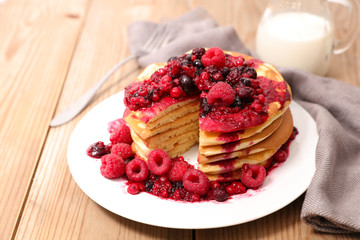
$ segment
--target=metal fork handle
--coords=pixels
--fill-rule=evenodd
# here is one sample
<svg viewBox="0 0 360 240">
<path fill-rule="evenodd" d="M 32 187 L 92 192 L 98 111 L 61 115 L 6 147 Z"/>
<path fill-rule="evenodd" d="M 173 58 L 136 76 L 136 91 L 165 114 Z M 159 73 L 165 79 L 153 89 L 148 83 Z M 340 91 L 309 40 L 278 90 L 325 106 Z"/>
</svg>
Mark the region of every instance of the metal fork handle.
<svg viewBox="0 0 360 240">
<path fill-rule="evenodd" d="M 75 102 L 69 106 L 66 110 L 62 112 L 51 121 L 50 124 L 51 127 L 55 127 L 63 124 L 71 120 L 81 112 L 95 95 L 98 90 L 114 73 L 117 70 L 123 65 L 129 61 L 138 57 L 139 57 L 140 54 L 135 54 L 133 55 L 128 57 L 120 62 L 109 71 L 100 81 L 83 95 Z"/>
</svg>

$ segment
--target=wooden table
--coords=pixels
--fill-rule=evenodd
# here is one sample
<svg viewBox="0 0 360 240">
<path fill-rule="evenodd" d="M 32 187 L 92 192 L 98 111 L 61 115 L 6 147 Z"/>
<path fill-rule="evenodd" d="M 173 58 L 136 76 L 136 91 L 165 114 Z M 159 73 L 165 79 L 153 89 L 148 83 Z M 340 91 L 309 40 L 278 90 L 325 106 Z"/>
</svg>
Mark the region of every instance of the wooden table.
<svg viewBox="0 0 360 240">
<path fill-rule="evenodd" d="M 129 55 L 126 28 L 132 21 L 142 19 L 159 21 L 164 14 L 168 17 L 176 17 L 194 7 L 204 6 L 220 25 L 232 25 L 248 47 L 253 48 L 256 27 L 267 1 L 228 0 L 220 1 L 190 0 L 186 1 L 150 0 L 17 0 L 0 0 L 0 7 L 0 150 L 0 239 L 14 238 L 19 239 L 356 239 L 359 235 L 334 235 L 318 233 L 300 220 L 300 212 L 304 197 L 303 195 L 286 207 L 266 217 L 244 224 L 224 228 L 204 230 L 184 230 L 156 227 L 135 222 L 109 212 L 91 200 L 82 192 L 73 179 L 68 169 L 66 155 L 68 140 L 75 126 L 85 113 L 98 103 L 117 92 L 134 79 L 141 69 L 133 62 L 126 65 L 104 86 L 84 112 L 68 124 L 54 128 L 49 127 L 50 120 L 97 82 L 112 66 Z M 360 87 L 360 37 L 347 53 L 333 57 L 331 72 L 327 75 Z"/>
</svg>

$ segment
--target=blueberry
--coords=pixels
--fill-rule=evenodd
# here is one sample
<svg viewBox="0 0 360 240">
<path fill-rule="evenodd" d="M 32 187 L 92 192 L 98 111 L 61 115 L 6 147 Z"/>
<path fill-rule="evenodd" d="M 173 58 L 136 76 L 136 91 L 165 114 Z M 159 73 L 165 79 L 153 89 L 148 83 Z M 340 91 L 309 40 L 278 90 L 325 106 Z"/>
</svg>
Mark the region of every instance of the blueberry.
<svg viewBox="0 0 360 240">
<path fill-rule="evenodd" d="M 200 60 L 199 59 L 195 59 L 193 62 L 193 66 L 197 68 L 203 68 L 204 67 Z"/>
<path fill-rule="evenodd" d="M 191 61 L 189 61 L 185 59 L 182 61 L 181 62 L 181 66 L 187 66 L 192 63 L 189 62 Z"/>
<path fill-rule="evenodd" d="M 195 84 L 194 83 L 191 78 L 186 75 L 182 75 L 179 79 L 179 82 L 182 88 L 185 92 L 185 93 L 189 94 L 189 95 L 193 93 L 196 88 Z"/>
<path fill-rule="evenodd" d="M 230 72 L 229 68 L 225 67 L 223 69 L 222 68 L 220 72 L 225 79 L 226 77 L 229 73 Z"/>
<path fill-rule="evenodd" d="M 191 54 L 187 54 L 184 59 L 185 60 L 191 61 Z"/>
<path fill-rule="evenodd" d="M 240 81 L 241 83 L 246 86 L 249 87 L 251 86 L 251 79 L 243 77 L 240 79 Z"/>
</svg>

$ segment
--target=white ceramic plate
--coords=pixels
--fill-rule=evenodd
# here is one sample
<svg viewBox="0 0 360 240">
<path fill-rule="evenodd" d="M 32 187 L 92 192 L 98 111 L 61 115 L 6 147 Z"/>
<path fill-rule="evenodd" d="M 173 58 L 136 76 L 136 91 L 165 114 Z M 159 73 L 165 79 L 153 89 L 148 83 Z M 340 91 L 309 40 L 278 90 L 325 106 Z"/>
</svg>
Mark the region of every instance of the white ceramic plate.
<svg viewBox="0 0 360 240">
<path fill-rule="evenodd" d="M 240 224 L 263 217 L 276 211 L 289 204 L 301 195 L 308 187 L 315 171 L 315 152 L 318 136 L 315 123 L 309 114 L 296 102 L 292 102 L 290 107 L 293 115 L 294 124 L 300 132 L 290 146 L 290 155 L 286 162 L 272 170 L 261 187 L 257 191 L 250 190 L 245 194 L 234 196 L 225 202 L 220 203 L 215 201 L 193 203 L 181 202 L 168 199 L 162 199 L 147 193 L 133 195 L 126 193 L 125 180 L 110 180 L 103 177 L 100 173 L 100 160 L 87 157 L 86 150 L 92 143 L 99 141 L 109 142 L 108 123 L 116 119 L 121 118 L 124 110 L 123 91 L 108 98 L 89 111 L 78 124 L 73 132 L 68 145 L 68 164 L 73 177 L 78 185 L 90 198 L 103 207 L 116 214 L 135 221 L 152 225 L 172 228 L 193 229 L 214 228 Z M 197 160 L 197 145 L 190 150 L 184 154 L 185 159 L 193 163 Z"/>
</svg>

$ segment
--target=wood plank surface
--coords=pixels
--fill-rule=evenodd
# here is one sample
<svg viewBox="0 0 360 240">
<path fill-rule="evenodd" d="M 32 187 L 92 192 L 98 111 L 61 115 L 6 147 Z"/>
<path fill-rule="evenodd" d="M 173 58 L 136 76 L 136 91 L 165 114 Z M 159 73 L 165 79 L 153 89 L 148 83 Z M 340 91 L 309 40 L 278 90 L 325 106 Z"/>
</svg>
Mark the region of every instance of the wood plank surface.
<svg viewBox="0 0 360 240">
<path fill-rule="evenodd" d="M 72 178 L 67 166 L 66 151 L 69 138 L 77 122 L 86 112 L 86 111 L 73 121 L 60 127 L 50 129 L 40 160 L 38 167 L 15 239 L 192 239 L 192 231 L 161 228 L 137 223 L 116 215 L 102 208 L 92 201 L 81 191 Z M 168 6 L 164 2 L 155 5 L 153 1 L 113 1 L 93 0 L 90 5 L 83 31 L 80 37 L 66 81 L 59 101 L 57 113 L 63 110 L 85 92 L 88 88 L 92 86 L 111 68 L 119 61 L 129 55 L 126 28 L 130 22 L 138 18 L 160 20 L 161 15 L 157 15 L 154 9 Z M 124 66 L 102 89 L 87 109 L 88 110 L 101 101 L 117 92 L 134 79 L 140 70 L 134 61 Z M 173 10 L 179 14 L 187 10 L 180 8 L 175 9 L 175 4 Z"/>
<path fill-rule="evenodd" d="M 129 55 L 126 28 L 132 21 L 142 19 L 158 21 L 164 16 L 171 18 L 178 16 L 194 7 L 202 6 L 207 9 L 220 25 L 231 25 L 235 27 L 239 35 L 248 47 L 253 48 L 257 24 L 266 5 L 266 0 L 249 1 L 243 0 L 212 1 L 200 0 L 179 1 L 155 0 L 90 0 L 86 4 L 85 0 L 71 4 L 75 9 L 68 14 L 70 19 L 77 22 L 76 28 L 72 26 L 79 36 L 76 46 L 67 47 L 60 43 L 57 36 L 54 46 L 68 50 L 46 62 L 43 57 L 40 62 L 49 68 L 65 69 L 64 73 L 58 70 L 56 77 L 46 89 L 51 89 L 46 94 L 43 89 L 37 97 L 39 102 L 49 99 L 47 103 L 35 112 L 44 118 L 37 120 L 32 112 L 16 115 L 9 103 L 0 109 L 1 118 L 11 111 L 12 118 L 0 122 L 9 128 L 13 117 L 16 121 L 11 132 L 19 134 L 23 131 L 29 134 L 26 141 L 32 141 L 38 137 L 33 146 L 24 143 L 20 153 L 16 153 L 17 162 L 9 168 L 4 161 L 0 162 L 12 174 L 16 173 L 16 166 L 24 163 L 20 158 L 30 159 L 26 166 L 21 166 L 21 171 L 31 168 L 18 185 L 25 189 L 23 194 L 13 193 L 12 198 L 24 199 L 23 209 L 18 219 L 19 223 L 13 231 L 15 239 L 204 239 L 358 239 L 360 235 L 334 235 L 317 233 L 309 226 L 300 221 L 300 212 L 304 196 L 277 212 L 263 218 L 244 224 L 224 228 L 204 230 L 188 230 L 161 228 L 135 222 L 109 212 L 91 200 L 82 192 L 73 179 L 68 169 L 66 155 L 68 141 L 75 126 L 85 113 L 101 101 L 117 92 L 133 80 L 140 71 L 136 63 L 132 62 L 124 66 L 105 85 L 83 113 L 67 124 L 47 131 L 47 127 L 57 100 L 57 105 L 55 115 L 62 111 L 98 81 L 115 64 Z M 359 49 L 360 43 L 359 37 L 351 50 L 334 58 L 329 76 L 360 87 Z M 13 75 L 11 79 L 19 79 L 17 85 L 22 90 L 21 94 L 26 95 L 26 87 L 28 83 L 13 70 L 6 71 L 1 67 L 1 77 Z M 36 52 L 30 48 L 18 62 L 26 61 L 26 70 L 31 69 L 33 56 L 27 53 L 47 55 L 36 48 Z M 21 124 L 21 119 L 30 119 L 34 130 L 29 131 L 27 126 Z M 9 82 L 4 90 L 0 89 L 1 93 L 15 94 Z M 36 68 L 33 74 L 47 76 L 57 71 L 49 71 L 45 73 Z M 6 151 L 6 157 L 11 159 L 17 148 L 13 147 L 11 151 Z M 11 188 L 0 182 L 0 187 L 11 193 Z M 31 180 L 28 195 L 24 197 L 27 182 Z M 0 24 L 0 40 L 7 38 L 2 35 L 5 31 Z M 11 97 L 17 101 L 17 107 L 21 106 L 21 97 Z M 20 139 L 14 137 L 11 143 L 20 144 Z M 14 135 L 6 134 L 2 127 L 1 132 L 8 139 Z M 60 7 L 55 4 L 57 12 L 69 8 Z M 1 179 L 6 179 L 4 173 L 0 164 Z M 20 209 L 21 203 L 14 203 L 13 207 Z M 33 179 L 30 177 L 32 169 L 34 169 Z M 1 222 L 7 223 L 5 218 L 1 218 Z M 44 1 L 39 1 L 35 9 Z M 5 240 L 9 235 L 9 230 L 7 235 L 3 235 Z M 2 94 L 0 100 L 6 101 Z M 18 9 L 17 17 L 22 14 Z M 6 207 L 0 204 L 1 210 Z M 0 20 L 2 15 L 0 4 Z M 61 91 L 61 86 L 64 81 L 64 85 Z M 41 86 L 47 83 L 41 82 Z M 16 128 L 22 125 L 22 129 Z M 0 229 L 6 228 L 0 225 Z M 346 66 L 340 68 L 335 66 Z M 58 65 L 53 63 L 58 61 Z M 8 203 L 8 199 L 3 202 Z"/>
<path fill-rule="evenodd" d="M 48 123 L 52 116 L 56 106 L 63 82 L 67 73 L 72 57 L 73 50 L 76 44 L 86 6 L 86 0 L 43 1 L 33 0 L 8 0 L 0 2 L 0 100 L 0 191 L 1 195 L 0 202 L 0 239 L 6 239 L 10 237 L 12 230 L 16 224 L 21 207 L 38 160 L 49 128 Z"/>
</svg>

